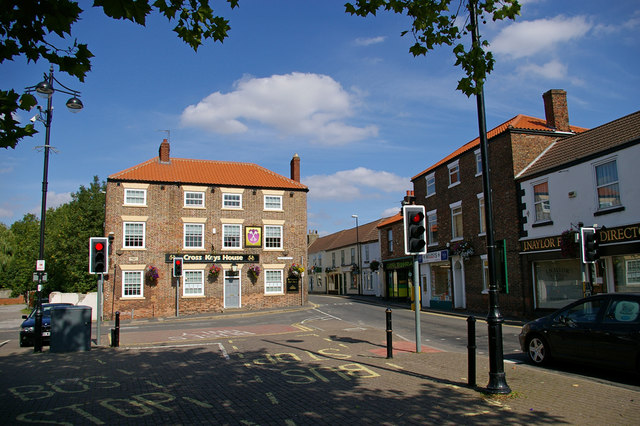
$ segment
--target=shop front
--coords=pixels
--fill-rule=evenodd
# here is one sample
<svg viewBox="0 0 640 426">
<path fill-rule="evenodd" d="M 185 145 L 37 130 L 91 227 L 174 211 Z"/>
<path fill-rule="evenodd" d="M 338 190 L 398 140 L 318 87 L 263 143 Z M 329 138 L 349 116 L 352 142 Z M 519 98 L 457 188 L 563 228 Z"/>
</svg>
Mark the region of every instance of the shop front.
<svg viewBox="0 0 640 426">
<path fill-rule="evenodd" d="M 383 263 L 386 282 L 386 298 L 394 300 L 404 301 L 408 301 L 410 297 L 410 289 L 413 284 L 412 276 L 413 268 L 413 261 L 411 257 L 406 258 L 392 259 Z"/>
<path fill-rule="evenodd" d="M 452 296 L 452 282 L 451 267 L 448 250 L 439 250 L 441 251 L 430 252 L 422 256 L 421 270 L 423 307 L 451 310 L 453 309 Z"/>
<path fill-rule="evenodd" d="M 640 292 L 640 224 L 608 228 L 604 226 L 597 230 L 600 257 L 597 262 L 586 264 L 581 261 L 579 243 L 575 241 L 574 233 L 521 241 L 521 249 L 524 271 L 529 270 L 530 274 L 524 274 L 533 293 L 533 308 L 543 310 L 560 308 L 573 301 L 592 294 L 605 293 Z"/>
</svg>

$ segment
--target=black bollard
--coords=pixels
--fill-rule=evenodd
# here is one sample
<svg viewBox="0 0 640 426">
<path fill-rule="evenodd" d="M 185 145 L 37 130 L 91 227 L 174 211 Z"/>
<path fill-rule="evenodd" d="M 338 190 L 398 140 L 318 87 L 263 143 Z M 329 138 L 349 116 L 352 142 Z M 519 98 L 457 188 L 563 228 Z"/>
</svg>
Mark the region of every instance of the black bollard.
<svg viewBox="0 0 640 426">
<path fill-rule="evenodd" d="M 476 387 L 476 329 L 475 325 L 476 321 L 475 317 L 471 316 L 467 317 L 468 327 L 468 346 L 467 344 L 468 352 L 468 383 L 470 387 Z"/>
<path fill-rule="evenodd" d="M 393 358 L 392 327 L 392 310 L 388 307 L 385 312 L 386 312 L 386 325 L 387 347 L 387 359 Z"/>
<path fill-rule="evenodd" d="M 119 342 L 120 322 L 120 315 L 119 311 L 116 311 L 115 316 L 115 327 L 112 340 L 112 346 L 115 347 L 119 347 Z"/>
</svg>

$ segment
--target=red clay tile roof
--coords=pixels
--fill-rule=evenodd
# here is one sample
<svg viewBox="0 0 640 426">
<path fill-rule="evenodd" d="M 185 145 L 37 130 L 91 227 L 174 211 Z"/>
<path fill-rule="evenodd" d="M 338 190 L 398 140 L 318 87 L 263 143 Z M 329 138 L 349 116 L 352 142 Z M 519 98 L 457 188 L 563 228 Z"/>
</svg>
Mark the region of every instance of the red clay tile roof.
<svg viewBox="0 0 640 426">
<path fill-rule="evenodd" d="M 633 113 L 597 127 L 577 135 L 558 140 L 553 144 L 526 169 L 516 178 L 520 179 L 532 176 L 586 158 L 590 158 L 601 153 L 629 143 L 640 143 L 640 111 Z"/>
<path fill-rule="evenodd" d="M 555 129 L 549 127 L 545 120 L 520 114 L 488 131 L 487 134 L 488 141 L 510 129 L 534 131 L 540 131 L 555 132 Z M 463 153 L 476 148 L 480 146 L 480 138 L 477 137 L 438 162 L 411 178 L 412 181 L 428 173 L 439 166 L 450 161 Z M 574 126 L 570 126 L 571 131 L 578 133 L 585 131 L 585 128 Z"/>
<path fill-rule="evenodd" d="M 253 187 L 283 189 L 308 190 L 306 186 L 298 182 L 278 174 L 256 164 L 248 163 L 190 159 L 172 158 L 170 163 L 161 163 L 157 156 L 145 162 L 109 176 L 109 180 L 145 182 L 160 182 L 171 183 L 221 185 L 243 187 Z"/>
<path fill-rule="evenodd" d="M 379 223 L 377 227 L 379 228 L 390 225 L 403 220 L 403 216 L 400 212 L 395 215 L 386 219 Z"/>
</svg>

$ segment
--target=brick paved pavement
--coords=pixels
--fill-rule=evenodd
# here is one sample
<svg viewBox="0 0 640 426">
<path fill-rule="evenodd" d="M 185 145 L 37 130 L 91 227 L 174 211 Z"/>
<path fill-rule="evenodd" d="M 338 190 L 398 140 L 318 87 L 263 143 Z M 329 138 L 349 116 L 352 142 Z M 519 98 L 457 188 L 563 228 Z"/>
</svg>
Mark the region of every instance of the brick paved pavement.
<svg viewBox="0 0 640 426">
<path fill-rule="evenodd" d="M 505 364 L 508 384 L 513 391 L 512 395 L 491 397 L 468 387 L 466 354 L 433 351 L 424 346 L 421 354 L 413 353 L 414 345 L 398 342 L 393 359 L 386 359 L 385 338 L 378 330 L 365 329 L 330 319 L 319 324 L 307 322 L 290 332 L 203 340 L 197 346 L 142 348 L 95 348 L 88 352 L 35 354 L 26 347 L 0 357 L 0 416 L 3 424 L 45 423 L 54 421 L 58 424 L 241 424 L 249 425 L 360 424 L 579 424 L 635 425 L 640 423 L 640 388 L 611 386 L 587 379 L 523 365 Z M 486 385 L 488 360 L 479 356 L 477 377 L 479 385 Z"/>
</svg>

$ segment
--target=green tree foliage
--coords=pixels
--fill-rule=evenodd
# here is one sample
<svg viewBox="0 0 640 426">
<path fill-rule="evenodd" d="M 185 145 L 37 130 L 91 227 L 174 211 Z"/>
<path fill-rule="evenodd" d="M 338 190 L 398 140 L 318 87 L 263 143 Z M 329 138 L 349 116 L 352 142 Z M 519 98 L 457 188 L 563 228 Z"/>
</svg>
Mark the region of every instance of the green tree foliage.
<svg viewBox="0 0 640 426">
<path fill-rule="evenodd" d="M 43 289 L 45 295 L 53 291 L 84 293 L 97 290 L 97 276 L 88 274 L 89 238 L 103 235 L 106 182 L 100 182 L 97 175 L 88 187 L 80 186 L 79 190 L 71 195 L 72 201 L 55 209 L 49 209 L 47 213 L 45 236 L 45 261 L 48 280 Z M 5 256 L 5 252 L 9 253 L 5 267 L 0 266 L 0 287 L 12 289 L 15 296 L 35 290 L 36 285 L 33 281 L 33 274 L 39 254 L 39 237 L 40 223 L 37 217 L 32 214 L 26 214 L 21 221 L 16 222 L 8 229 L 0 225 L 0 265 Z"/>
<path fill-rule="evenodd" d="M 66 39 L 71 38 L 72 26 L 78 21 L 83 11 L 75 0 L 3 0 L 0 9 L 0 63 L 23 56 L 30 62 L 37 62 L 40 58 L 58 66 L 59 70 L 77 78 L 82 82 L 90 70 L 92 54 L 87 45 L 74 40 L 69 46 L 56 46 L 53 40 Z M 230 28 L 228 20 L 215 15 L 209 0 L 94 0 L 93 7 L 101 7 L 106 16 L 115 19 L 128 20 L 144 27 L 147 16 L 153 12 L 161 14 L 176 24 L 173 30 L 185 43 L 195 50 L 207 39 L 222 42 L 228 35 Z M 37 133 L 32 123 L 22 126 L 15 119 L 15 114 L 19 109 L 27 111 L 36 104 L 35 98 L 29 94 L 20 95 L 13 89 L 5 90 L 0 88 L 0 147 L 15 147 L 22 138 Z M 239 0 L 225 0 L 233 8 L 237 7 Z"/>
<path fill-rule="evenodd" d="M 405 14 L 413 20 L 411 28 L 402 32 L 402 36 L 411 33 L 416 41 L 409 50 L 414 56 L 425 55 L 436 47 L 444 45 L 451 46 L 455 44 L 453 51 L 457 60 L 454 66 L 461 66 L 467 76 L 458 81 L 457 89 L 469 96 L 479 93 L 487 76 L 493 69 L 495 61 L 490 51 L 486 50 L 489 42 L 480 39 L 477 45 L 466 48 L 461 37 L 472 31 L 469 15 L 475 6 L 476 13 L 484 20 L 485 15 L 494 20 L 513 19 L 520 13 L 520 5 L 517 0 L 357 0 L 352 3 L 345 3 L 346 12 L 358 16 L 376 15 L 379 10 L 390 11 L 394 13 Z"/>
</svg>

